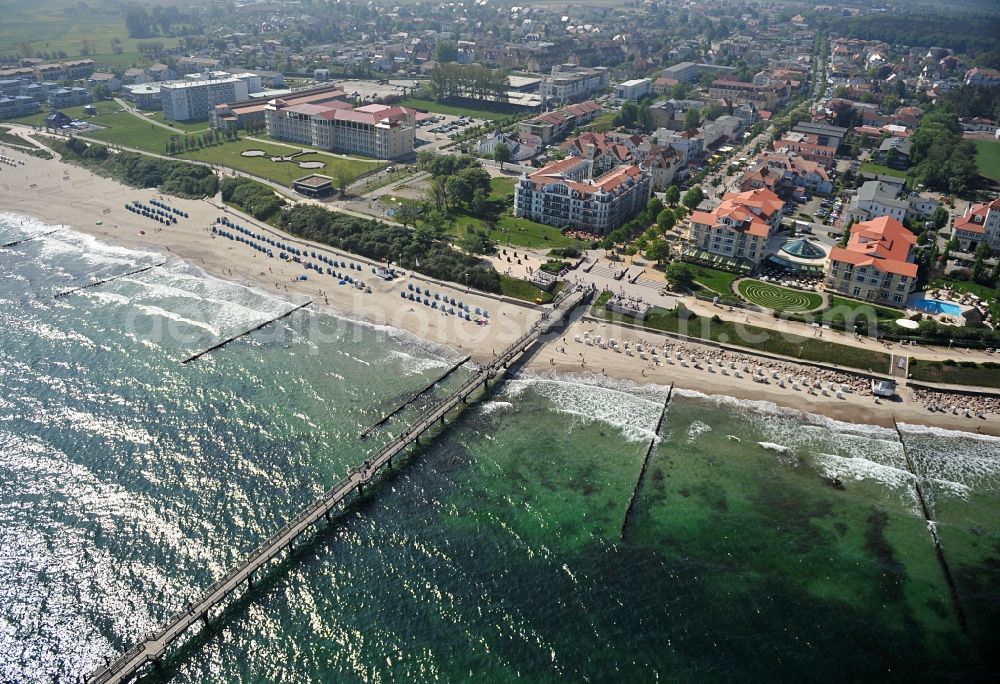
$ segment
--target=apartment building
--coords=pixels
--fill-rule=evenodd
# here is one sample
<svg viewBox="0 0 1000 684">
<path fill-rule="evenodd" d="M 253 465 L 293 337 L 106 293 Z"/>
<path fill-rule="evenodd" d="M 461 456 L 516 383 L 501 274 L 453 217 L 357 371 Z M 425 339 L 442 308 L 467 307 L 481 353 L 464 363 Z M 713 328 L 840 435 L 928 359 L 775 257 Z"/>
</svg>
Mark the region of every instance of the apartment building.
<svg viewBox="0 0 1000 684">
<path fill-rule="evenodd" d="M 665 79 L 692 84 L 697 83 L 700 79 L 702 74 L 707 73 L 721 73 L 734 72 L 736 68 L 702 63 L 696 63 L 687 61 L 665 68 L 660 72 L 660 76 Z"/>
<path fill-rule="evenodd" d="M 40 105 L 36 100 L 28 96 L 16 95 L 12 97 L 0 96 L 0 120 L 5 119 L 13 118 L 35 114 L 40 112 Z"/>
<path fill-rule="evenodd" d="M 536 137 L 545 145 L 562 139 L 575 128 L 582 126 L 596 119 L 603 109 L 594 101 L 586 101 L 574 104 L 553 112 L 548 112 L 533 118 L 523 121 L 518 124 L 521 137 L 528 136 Z"/>
<path fill-rule="evenodd" d="M 853 225 L 847 247 L 835 247 L 831 250 L 825 272 L 825 286 L 827 290 L 870 301 L 901 306 L 916 286 L 917 267 L 913 259 L 913 247 L 916 241 L 916 237 L 896 219 L 888 216 L 878 218 Z"/>
<path fill-rule="evenodd" d="M 885 216 L 891 217 L 899 221 L 927 219 L 937 208 L 940 202 L 932 198 L 923 196 L 918 193 L 909 193 L 904 195 L 904 184 L 902 179 L 888 176 L 879 176 L 877 180 L 865 181 L 850 202 L 846 215 L 848 219 L 853 218 L 859 222 Z"/>
<path fill-rule="evenodd" d="M 268 135 L 276 139 L 310 145 L 332 151 L 362 155 L 379 159 L 398 159 L 413 155 L 416 112 L 412 109 L 375 104 L 354 108 L 345 102 L 333 101 L 323 104 L 304 104 L 290 105 L 282 99 L 274 99 L 265 106 L 264 113 Z"/>
<path fill-rule="evenodd" d="M 652 95 L 653 91 L 653 83 L 652 79 L 646 78 L 641 79 L 632 79 L 618 84 L 615 88 L 615 96 L 618 101 L 631 101 L 636 102 L 647 96 Z"/>
<path fill-rule="evenodd" d="M 93 97 L 87 89 L 80 87 L 72 87 L 70 88 L 57 88 L 49 91 L 48 96 L 48 100 L 52 109 L 57 109 L 93 103 Z"/>
<path fill-rule="evenodd" d="M 595 93 L 603 92 L 609 84 L 610 74 L 609 70 L 605 67 L 582 68 L 571 64 L 554 66 L 550 75 L 546 76 L 541 83 L 539 91 L 543 98 L 562 103 L 576 101 L 584 99 Z"/>
<path fill-rule="evenodd" d="M 784 202 L 773 192 L 767 189 L 756 189 L 744 192 L 724 194 L 720 205 L 710 211 L 696 211 L 691 215 L 688 254 L 696 256 L 700 252 L 727 257 L 751 269 L 759 265 L 763 259 L 769 238 L 780 226 Z"/>
<path fill-rule="evenodd" d="M 238 77 L 226 77 L 228 78 L 179 81 L 160 84 L 161 100 L 165 119 L 181 121 L 208 119 L 210 111 L 218 104 L 248 100 L 249 94 L 248 82 Z"/>
<path fill-rule="evenodd" d="M 973 253 L 983 241 L 993 253 L 1000 253 L 1000 199 L 996 199 L 991 202 L 970 205 L 963 216 L 955 219 L 951 235 L 958 240 L 961 251 Z"/>
<path fill-rule="evenodd" d="M 549 164 L 535 173 L 522 175 L 515 186 L 514 211 L 516 216 L 561 228 L 569 228 L 603 236 L 625 223 L 645 208 L 652 191 L 652 179 L 650 174 L 638 166 L 621 166 L 596 178 L 592 178 L 593 162 L 575 156 Z"/>
<path fill-rule="evenodd" d="M 717 99 L 725 99 L 735 104 L 750 103 L 768 109 L 787 101 L 791 94 L 792 88 L 790 82 L 774 83 L 767 85 L 761 85 L 724 79 L 716 79 L 709 88 L 709 97 Z"/>
<path fill-rule="evenodd" d="M 739 188 L 744 191 L 761 188 L 768 188 L 780 195 L 787 196 L 794 193 L 797 187 L 810 193 L 829 194 L 834 188 L 825 168 L 819 164 L 793 155 L 773 152 L 765 152 L 759 156 L 753 164 L 742 176 L 739 181 Z"/>
</svg>

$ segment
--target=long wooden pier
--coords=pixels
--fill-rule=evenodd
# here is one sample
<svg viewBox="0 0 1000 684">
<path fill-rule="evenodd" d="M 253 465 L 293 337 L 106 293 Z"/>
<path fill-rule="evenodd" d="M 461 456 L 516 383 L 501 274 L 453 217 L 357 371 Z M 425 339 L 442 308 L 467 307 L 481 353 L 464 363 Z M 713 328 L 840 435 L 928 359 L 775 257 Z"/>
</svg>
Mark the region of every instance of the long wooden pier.
<svg viewBox="0 0 1000 684">
<path fill-rule="evenodd" d="M 314 300 L 311 299 L 307 302 L 299 305 L 252 328 L 229 337 L 212 346 L 193 355 L 183 360 L 181 364 L 186 364 L 195 360 L 211 352 L 221 348 L 236 340 L 259 330 L 273 323 L 288 317 L 293 313 L 312 304 Z"/>
<path fill-rule="evenodd" d="M 391 411 L 386 413 L 375 423 L 361 431 L 359 434 L 359 439 L 367 439 L 373 432 L 386 423 L 397 414 L 415 401 L 421 396 L 446 379 L 460 367 L 470 360 L 471 356 L 466 356 L 454 364 L 435 380 L 422 389 L 414 393 L 407 399 L 401 403 Z"/>
<path fill-rule="evenodd" d="M 135 275 L 163 266 L 166 262 L 137 269 L 132 271 L 92 282 L 87 284 L 59 292 L 54 295 L 54 298 L 64 297 L 74 293 L 108 283 L 123 278 Z"/>
<path fill-rule="evenodd" d="M 254 574 L 289 547 L 307 530 L 322 519 L 329 521 L 331 513 L 355 491 L 359 493 L 374 479 L 378 472 L 412 444 L 418 444 L 421 434 L 439 423 L 444 424 L 447 413 L 462 404 L 481 386 L 488 386 L 489 381 L 504 373 L 511 363 L 530 349 L 540 337 L 551 329 L 591 294 L 573 290 L 560 295 L 555 301 L 555 310 L 546 313 L 521 337 L 505 349 L 488 365 L 448 396 L 425 410 L 410 426 L 374 455 L 366 459 L 361 467 L 352 469 L 347 476 L 302 511 L 234 568 L 210 586 L 201 597 L 156 634 L 152 634 L 111 663 L 92 672 L 85 680 L 88 684 L 118 684 L 129 681 L 141 668 L 162 658 L 171 644 L 197 622 L 209 623 L 210 611 L 241 585 L 251 586 Z"/>
<path fill-rule="evenodd" d="M 1 245 L 0 248 L 11 248 L 27 242 L 47 236 L 60 231 L 63 228 L 59 228 L 40 234 L 34 235 L 17 240 Z"/>
<path fill-rule="evenodd" d="M 672 397 L 673 383 L 671 383 L 652 437 L 649 445 L 645 453 L 639 475 L 627 508 L 625 514 L 620 532 L 620 539 L 624 539 L 626 528 L 631 516 L 638 497 L 639 490 L 649 463 L 652 454 L 657 445 L 660 432 Z"/>
</svg>

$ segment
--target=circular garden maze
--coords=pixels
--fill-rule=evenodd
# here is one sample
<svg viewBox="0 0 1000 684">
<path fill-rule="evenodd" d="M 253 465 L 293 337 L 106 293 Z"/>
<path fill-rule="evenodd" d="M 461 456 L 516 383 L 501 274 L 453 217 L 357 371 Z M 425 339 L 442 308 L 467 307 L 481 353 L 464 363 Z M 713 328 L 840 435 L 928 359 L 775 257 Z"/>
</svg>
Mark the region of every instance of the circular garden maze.
<svg viewBox="0 0 1000 684">
<path fill-rule="evenodd" d="M 749 302 L 770 309 L 781 312 L 800 313 L 819 308 L 823 302 L 821 295 L 813 292 L 807 292 L 783 287 L 762 281 L 751 279 L 744 279 L 739 282 L 737 288 L 740 295 Z"/>
</svg>

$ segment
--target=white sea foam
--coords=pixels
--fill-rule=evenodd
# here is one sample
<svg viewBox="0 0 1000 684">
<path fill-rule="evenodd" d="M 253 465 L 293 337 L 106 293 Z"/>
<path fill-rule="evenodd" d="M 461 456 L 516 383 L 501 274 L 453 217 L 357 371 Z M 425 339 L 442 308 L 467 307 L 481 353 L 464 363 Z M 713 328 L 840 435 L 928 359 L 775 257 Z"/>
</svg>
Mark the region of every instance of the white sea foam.
<svg viewBox="0 0 1000 684">
<path fill-rule="evenodd" d="M 553 375 L 547 377 L 522 375 L 505 383 L 504 398 L 514 398 L 529 387 L 538 394 L 549 400 L 557 412 L 573 416 L 582 421 L 597 420 L 620 430 L 625 438 L 634 442 L 647 441 L 655 437 L 654 431 L 662 407 L 661 403 L 636 395 L 625 390 L 605 386 L 596 382 L 584 382 Z"/>
<path fill-rule="evenodd" d="M 694 420 L 689 426 L 687 432 L 687 443 L 693 444 L 698 437 L 712 430 L 711 426 L 699 420 Z"/>
<path fill-rule="evenodd" d="M 429 370 L 445 368 L 451 365 L 443 359 L 423 356 L 415 356 L 401 350 L 391 350 L 388 354 L 389 357 L 395 360 L 403 371 L 405 375 L 417 375 Z"/>
<path fill-rule="evenodd" d="M 181 323 L 206 330 L 216 337 L 220 335 L 219 329 L 207 323 L 187 318 L 175 312 L 167 310 L 157 306 L 140 304 L 135 307 L 151 316 L 158 316 Z"/>
<path fill-rule="evenodd" d="M 506 401 L 488 401 L 481 405 L 480 409 L 483 413 L 490 414 L 497 412 L 502 412 L 513 408 L 513 403 Z"/>
<path fill-rule="evenodd" d="M 763 448 L 772 451 L 783 454 L 787 454 L 792 453 L 793 450 L 787 446 L 770 442 L 761 441 L 756 443 Z"/>
</svg>

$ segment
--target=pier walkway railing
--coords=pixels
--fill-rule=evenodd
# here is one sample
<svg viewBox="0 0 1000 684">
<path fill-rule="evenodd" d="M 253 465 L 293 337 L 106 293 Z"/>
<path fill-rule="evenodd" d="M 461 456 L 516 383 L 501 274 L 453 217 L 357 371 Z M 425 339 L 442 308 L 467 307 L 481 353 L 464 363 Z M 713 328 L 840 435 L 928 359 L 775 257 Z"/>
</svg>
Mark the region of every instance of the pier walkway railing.
<svg viewBox="0 0 1000 684">
<path fill-rule="evenodd" d="M 199 621 L 209 622 L 209 612 L 243 583 L 252 586 L 254 574 L 286 549 L 291 548 L 297 538 L 322 518 L 329 520 L 330 513 L 355 491 L 360 493 L 373 479 L 382 467 L 392 465 L 391 461 L 411 444 L 418 443 L 421 435 L 439 422 L 443 424 L 447 413 L 466 401 L 474 391 L 500 375 L 544 334 L 559 322 L 589 296 L 589 291 L 570 289 L 560 294 L 553 302 L 554 308 L 546 313 L 521 337 L 510 345 L 454 392 L 426 409 L 407 429 L 363 463 L 362 467 L 353 469 L 340 481 L 315 501 L 301 511 L 281 529 L 264 542 L 237 566 L 210 586 L 198 600 L 177 616 L 157 634 L 152 634 L 112 662 L 95 670 L 84 680 L 89 684 L 116 684 L 130 680 L 145 665 L 159 661 L 165 654 L 171 643 Z"/>
</svg>

